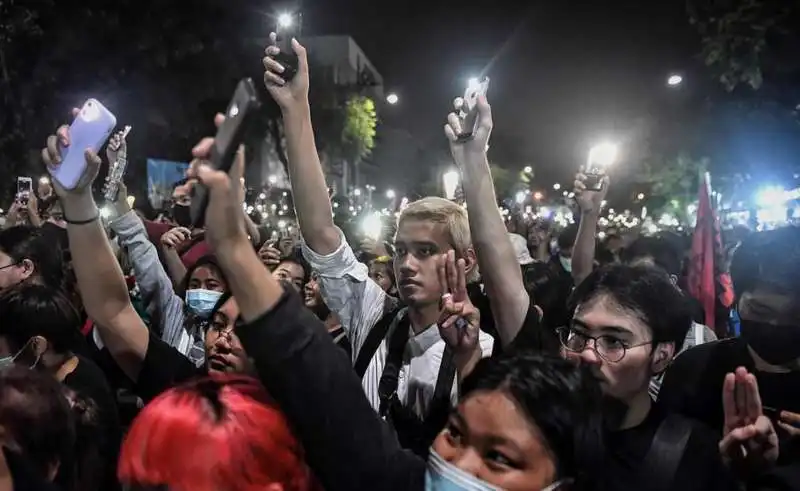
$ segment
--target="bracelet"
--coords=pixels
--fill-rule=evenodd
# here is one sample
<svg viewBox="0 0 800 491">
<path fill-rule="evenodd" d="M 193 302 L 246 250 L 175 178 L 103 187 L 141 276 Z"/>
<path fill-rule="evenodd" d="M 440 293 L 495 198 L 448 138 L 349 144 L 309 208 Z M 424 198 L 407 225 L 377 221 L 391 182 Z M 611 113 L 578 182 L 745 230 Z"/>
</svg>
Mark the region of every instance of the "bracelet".
<svg viewBox="0 0 800 491">
<path fill-rule="evenodd" d="M 96 211 L 95 215 L 91 218 L 83 220 L 74 220 L 76 221 L 71 220 L 64 214 L 63 216 L 66 223 L 70 225 L 84 225 L 92 223 L 96 221 L 100 216 L 98 211 Z"/>
</svg>

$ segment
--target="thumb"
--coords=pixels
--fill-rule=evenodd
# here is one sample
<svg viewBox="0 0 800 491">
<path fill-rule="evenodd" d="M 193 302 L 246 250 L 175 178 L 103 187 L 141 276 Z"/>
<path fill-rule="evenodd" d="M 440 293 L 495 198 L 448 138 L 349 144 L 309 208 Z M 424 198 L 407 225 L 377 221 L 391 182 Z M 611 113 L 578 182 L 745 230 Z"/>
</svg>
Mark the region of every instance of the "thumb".
<svg viewBox="0 0 800 491">
<path fill-rule="evenodd" d="M 229 173 L 230 178 L 235 187 L 235 192 L 239 201 L 243 200 L 244 196 L 242 196 L 243 192 L 241 184 L 244 178 L 245 152 L 245 147 L 243 144 L 238 147 L 234 161 L 234 162 Z"/>
<path fill-rule="evenodd" d="M 217 113 L 214 118 L 214 123 L 216 128 L 218 128 L 222 125 L 226 118 L 222 113 Z"/>
</svg>

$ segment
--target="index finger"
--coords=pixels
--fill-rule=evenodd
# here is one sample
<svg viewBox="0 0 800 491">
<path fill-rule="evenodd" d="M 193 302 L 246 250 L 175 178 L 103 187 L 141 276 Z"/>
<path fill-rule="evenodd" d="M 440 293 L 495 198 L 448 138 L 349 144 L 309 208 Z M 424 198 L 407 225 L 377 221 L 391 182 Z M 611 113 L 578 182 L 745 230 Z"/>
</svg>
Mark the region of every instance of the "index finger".
<svg viewBox="0 0 800 491">
<path fill-rule="evenodd" d="M 724 417 L 724 423 L 726 427 L 738 418 L 738 413 L 736 407 L 734 391 L 735 392 L 736 379 L 734 373 L 727 373 L 725 376 L 722 391 L 722 398 Z"/>
<path fill-rule="evenodd" d="M 746 387 L 747 393 L 747 410 L 748 418 L 752 421 L 756 420 L 763 415 L 763 409 L 757 379 L 753 374 L 748 374 L 746 379 L 747 383 Z"/>
<path fill-rule="evenodd" d="M 466 283 L 466 262 L 463 258 L 456 260 L 456 281 L 455 290 L 454 294 L 458 297 L 457 298 L 463 301 L 467 298 Z"/>
<path fill-rule="evenodd" d="M 441 290 L 442 295 L 449 293 L 449 292 L 446 274 L 446 257 L 447 257 L 446 253 L 440 255 L 437 259 L 437 275 L 439 282 Z"/>
<path fill-rule="evenodd" d="M 457 278 L 458 274 L 456 268 L 455 251 L 452 250 L 447 252 L 446 268 L 448 291 L 453 294 L 458 292 L 457 288 L 458 282 Z"/>
</svg>

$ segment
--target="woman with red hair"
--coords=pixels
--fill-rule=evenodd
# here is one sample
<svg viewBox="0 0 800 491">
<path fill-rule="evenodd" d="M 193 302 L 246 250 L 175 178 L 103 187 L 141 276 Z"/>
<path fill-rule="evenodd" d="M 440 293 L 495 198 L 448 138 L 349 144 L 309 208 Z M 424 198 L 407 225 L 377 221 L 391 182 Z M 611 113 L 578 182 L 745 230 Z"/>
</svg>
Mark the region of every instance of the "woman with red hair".
<svg viewBox="0 0 800 491">
<path fill-rule="evenodd" d="M 213 375 L 164 392 L 145 407 L 135 420 L 122 446 L 118 476 L 123 483 L 139 487 L 165 487 L 173 491 L 305 491 L 318 489 L 305 462 L 303 450 L 289 428 L 286 419 L 257 382 L 250 378 L 236 375 Z"/>
</svg>

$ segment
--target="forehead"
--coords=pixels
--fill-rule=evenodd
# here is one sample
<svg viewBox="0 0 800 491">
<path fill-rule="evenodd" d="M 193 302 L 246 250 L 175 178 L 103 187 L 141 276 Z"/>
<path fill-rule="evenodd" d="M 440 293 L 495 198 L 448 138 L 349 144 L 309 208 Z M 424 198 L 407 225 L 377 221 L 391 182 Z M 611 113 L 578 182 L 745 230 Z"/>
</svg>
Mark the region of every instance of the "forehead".
<svg viewBox="0 0 800 491">
<path fill-rule="evenodd" d="M 492 441 L 501 440 L 512 442 L 529 455 L 538 454 L 544 452 L 544 446 L 540 440 L 539 431 L 526 416 L 518 404 L 501 391 L 478 391 L 465 398 L 459 405 L 458 412 L 466 425 L 471 437 Z"/>
<path fill-rule="evenodd" d="M 450 238 L 447 232 L 445 224 L 431 221 L 412 218 L 406 218 L 399 223 L 395 241 L 397 243 L 409 244 L 416 242 L 433 242 L 441 246 L 446 246 L 450 244 Z"/>
<path fill-rule="evenodd" d="M 196 268 L 192 273 L 191 277 L 194 279 L 198 279 L 219 278 L 216 269 L 212 266 L 208 265 L 204 265 Z"/>
<path fill-rule="evenodd" d="M 639 338 L 647 338 L 650 334 L 650 328 L 642 322 L 638 315 L 630 310 L 622 307 L 611 297 L 607 295 L 600 295 L 578 305 L 573 318 L 593 332 L 609 331 L 622 329 L 630 332 Z"/>
<path fill-rule="evenodd" d="M 293 276 L 302 277 L 304 274 L 304 268 L 299 264 L 293 261 L 285 261 L 280 263 L 276 269 L 283 271 Z"/>
</svg>

